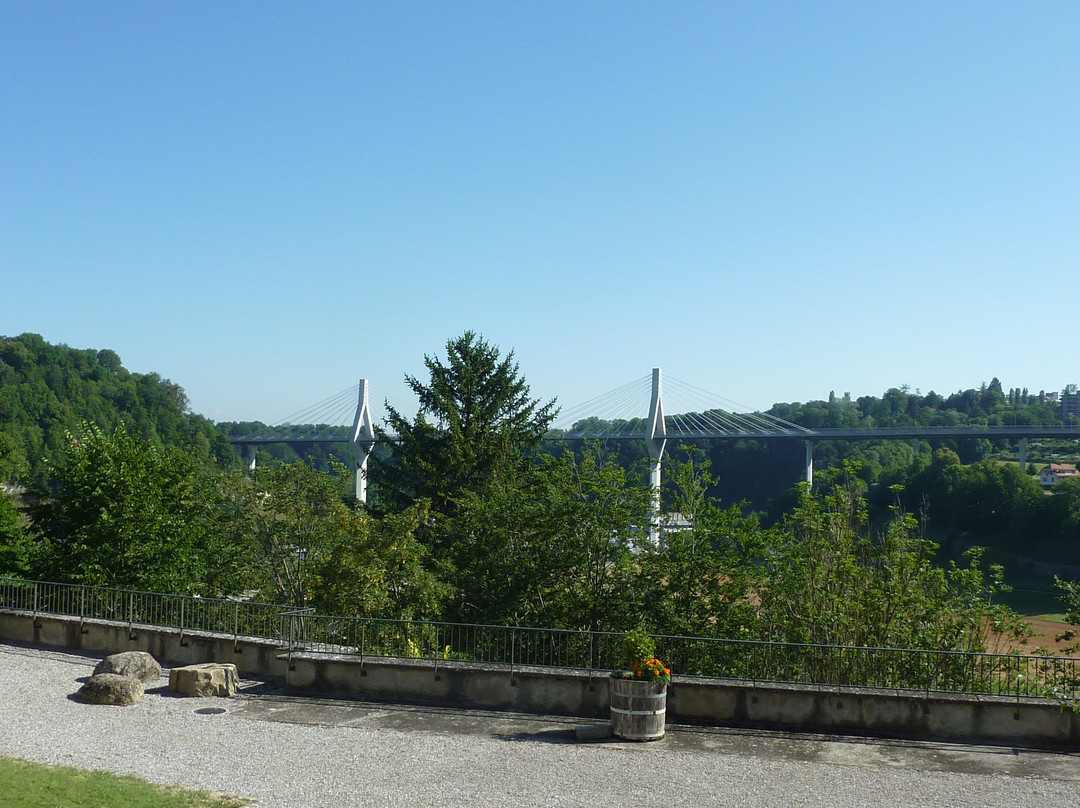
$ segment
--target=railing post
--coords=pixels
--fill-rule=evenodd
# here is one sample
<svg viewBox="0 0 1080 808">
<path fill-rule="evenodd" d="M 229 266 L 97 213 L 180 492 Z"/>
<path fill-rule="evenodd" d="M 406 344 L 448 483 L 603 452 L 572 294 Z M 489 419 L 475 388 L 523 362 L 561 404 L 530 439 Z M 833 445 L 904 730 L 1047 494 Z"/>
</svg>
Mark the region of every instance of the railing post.
<svg viewBox="0 0 1080 808">
<path fill-rule="evenodd" d="M 361 621 L 361 636 L 360 647 L 361 671 L 363 671 L 364 661 L 366 650 L 366 620 Z"/>
<path fill-rule="evenodd" d="M 1014 718 L 1018 720 L 1019 716 L 1021 692 L 1021 682 L 1024 678 L 1021 674 L 1017 673 L 1016 677 L 1016 710 L 1014 716 Z"/>
</svg>

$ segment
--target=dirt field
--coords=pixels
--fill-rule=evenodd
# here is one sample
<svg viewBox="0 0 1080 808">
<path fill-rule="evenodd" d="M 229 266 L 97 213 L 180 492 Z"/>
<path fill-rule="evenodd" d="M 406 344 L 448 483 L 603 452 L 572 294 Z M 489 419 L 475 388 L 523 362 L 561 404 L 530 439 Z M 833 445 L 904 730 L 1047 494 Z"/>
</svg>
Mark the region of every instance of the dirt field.
<svg viewBox="0 0 1080 808">
<path fill-rule="evenodd" d="M 1026 651 L 1032 652 L 1043 645 L 1050 649 L 1052 653 L 1059 653 L 1062 648 L 1080 644 L 1080 627 L 1071 626 L 1067 623 L 1035 617 L 1024 617 L 1026 621 L 1030 623 L 1035 633 L 1022 648 Z M 1055 641 L 1055 635 L 1060 634 L 1071 628 L 1077 632 L 1077 636 L 1071 640 Z"/>
</svg>

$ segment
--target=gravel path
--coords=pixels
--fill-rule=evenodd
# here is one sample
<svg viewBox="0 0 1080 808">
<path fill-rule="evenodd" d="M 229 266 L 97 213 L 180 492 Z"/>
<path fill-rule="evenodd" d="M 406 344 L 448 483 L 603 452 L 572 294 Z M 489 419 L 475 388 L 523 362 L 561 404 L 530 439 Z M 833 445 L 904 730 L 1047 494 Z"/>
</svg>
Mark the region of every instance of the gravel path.
<svg viewBox="0 0 1080 808">
<path fill-rule="evenodd" d="M 680 806 L 943 806 L 1060 808 L 1080 804 L 1080 753 L 1062 753 L 713 730 L 673 729 L 663 741 L 647 744 L 573 742 L 573 720 L 420 710 L 328 701 L 316 716 L 310 701 L 275 697 L 198 700 L 176 698 L 155 687 L 136 705 L 125 708 L 84 705 L 69 698 L 97 661 L 89 656 L 0 643 L 0 754 L 34 761 L 137 775 L 152 781 L 244 795 L 261 808 L 326 808 L 344 806 L 626 806 L 639 800 L 672 808 Z M 196 714 L 195 709 L 225 707 L 225 714 Z"/>
</svg>

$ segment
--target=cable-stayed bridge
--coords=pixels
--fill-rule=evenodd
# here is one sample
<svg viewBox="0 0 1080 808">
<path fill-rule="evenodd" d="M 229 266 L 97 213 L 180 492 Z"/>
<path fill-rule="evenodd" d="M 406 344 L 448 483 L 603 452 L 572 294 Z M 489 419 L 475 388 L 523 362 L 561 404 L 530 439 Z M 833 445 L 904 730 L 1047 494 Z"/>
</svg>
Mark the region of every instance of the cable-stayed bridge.
<svg viewBox="0 0 1080 808">
<path fill-rule="evenodd" d="M 662 460 L 667 440 L 802 440 L 806 448 L 805 480 L 812 484 L 814 443 L 822 441 L 917 440 L 968 438 L 1006 439 L 1018 441 L 1020 465 L 1026 466 L 1027 439 L 1038 437 L 1080 438 L 1080 427 L 1071 425 L 959 426 L 918 426 L 859 428 L 807 428 L 761 412 L 737 412 L 735 403 L 690 384 L 665 377 L 657 367 L 652 372 L 613 391 L 560 412 L 547 437 L 552 440 L 644 440 L 652 462 L 650 482 L 658 493 Z M 250 446 L 252 467 L 257 444 L 353 443 L 358 449 L 357 496 L 366 500 L 366 468 L 370 453 L 377 440 L 374 412 L 382 422 L 385 417 L 385 404 L 371 406 L 372 390 L 364 379 L 359 384 L 340 392 L 256 434 L 229 436 L 234 444 Z M 392 404 L 397 411 L 407 415 L 411 408 Z"/>
</svg>

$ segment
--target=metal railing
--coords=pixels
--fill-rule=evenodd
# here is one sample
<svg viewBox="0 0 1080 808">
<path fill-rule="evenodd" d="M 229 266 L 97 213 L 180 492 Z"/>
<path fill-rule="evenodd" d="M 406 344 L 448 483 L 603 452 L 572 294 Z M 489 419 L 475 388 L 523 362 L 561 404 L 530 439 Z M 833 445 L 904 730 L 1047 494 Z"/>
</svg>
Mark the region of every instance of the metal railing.
<svg viewBox="0 0 1080 808">
<path fill-rule="evenodd" d="M 620 667 L 621 633 L 315 615 L 311 608 L 33 581 L 0 577 L 0 608 L 127 623 L 130 627 L 147 625 L 273 641 L 294 653 L 352 654 L 434 660 L 458 660 L 515 667 L 530 666 L 574 668 L 607 672 Z M 657 635 L 657 654 L 679 675 L 837 687 L 886 688 L 932 692 L 1051 697 L 1074 703 L 1080 696 L 1080 658 L 930 650 L 840 646 Z"/>
<path fill-rule="evenodd" d="M 0 608 L 16 609 L 32 612 L 125 623 L 130 627 L 145 625 L 178 629 L 182 632 L 197 631 L 280 641 L 287 637 L 287 620 L 283 618 L 281 605 L 246 602 L 233 599 L 221 599 L 117 589 L 84 585 L 34 581 L 0 577 Z"/>
<path fill-rule="evenodd" d="M 1075 702 L 1080 695 L 1080 658 L 1002 653 L 850 646 L 686 637 L 657 637 L 657 654 L 674 669 L 694 675 L 743 679 L 758 682 L 802 684 L 830 687 L 880 688 L 945 693 L 1049 697 Z"/>
</svg>

